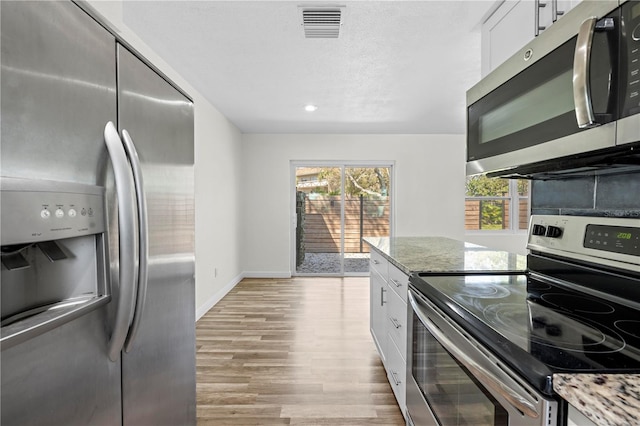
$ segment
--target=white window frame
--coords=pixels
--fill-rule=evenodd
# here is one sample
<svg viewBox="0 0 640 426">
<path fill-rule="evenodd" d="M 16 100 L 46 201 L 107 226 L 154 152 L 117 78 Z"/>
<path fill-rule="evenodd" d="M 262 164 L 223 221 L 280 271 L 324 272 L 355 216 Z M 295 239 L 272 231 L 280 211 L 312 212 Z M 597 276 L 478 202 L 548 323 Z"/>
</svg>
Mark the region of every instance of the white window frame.
<svg viewBox="0 0 640 426">
<path fill-rule="evenodd" d="M 518 192 L 518 179 L 509 179 L 509 195 L 504 197 L 492 196 L 465 196 L 465 202 L 468 200 L 502 200 L 507 199 L 512 207 L 509 210 L 509 222 L 510 226 L 508 229 L 492 230 L 486 229 L 488 230 L 479 229 L 477 230 L 465 229 L 465 234 L 478 235 L 498 234 L 502 235 L 507 234 L 526 234 L 529 229 L 519 229 L 519 209 L 520 201 L 524 199 L 527 200 L 529 214 L 530 216 L 531 194 L 531 185 L 529 182 L 529 190 L 527 196 L 521 196 Z"/>
<path fill-rule="evenodd" d="M 389 209 L 390 207 L 390 216 L 389 233 L 391 239 L 395 234 L 395 198 L 396 190 L 395 183 L 396 179 L 395 172 L 395 161 L 385 161 L 369 160 L 365 161 L 347 160 L 342 161 L 338 160 L 312 161 L 304 160 L 290 160 L 290 264 L 291 276 L 319 275 L 317 274 L 296 273 L 296 262 L 295 258 L 296 254 L 296 223 L 297 219 L 296 212 L 296 169 L 299 167 L 329 167 L 342 168 L 343 173 L 345 168 L 370 167 L 384 167 L 390 169 L 390 187 L 391 195 Z M 365 273 L 357 273 L 329 274 L 332 276 L 368 276 L 369 272 Z M 342 226 L 341 232 L 341 251 L 344 251 L 344 227 Z M 342 203 L 341 218 L 342 224 L 344 224 L 344 203 Z M 344 177 L 343 175 L 341 193 L 344 194 Z M 341 261 L 341 270 L 344 271 L 344 258 Z"/>
</svg>

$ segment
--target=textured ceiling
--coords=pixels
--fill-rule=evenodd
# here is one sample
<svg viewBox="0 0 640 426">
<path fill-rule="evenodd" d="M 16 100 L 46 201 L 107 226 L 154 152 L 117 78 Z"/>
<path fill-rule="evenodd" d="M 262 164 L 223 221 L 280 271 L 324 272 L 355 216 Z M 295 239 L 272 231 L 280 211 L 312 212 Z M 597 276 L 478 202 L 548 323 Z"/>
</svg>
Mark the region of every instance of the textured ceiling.
<svg viewBox="0 0 640 426">
<path fill-rule="evenodd" d="M 333 3 L 298 1 L 126 1 L 123 7 L 124 22 L 244 133 L 465 133 L 465 92 L 480 78 L 480 39 L 479 24 L 495 1 L 352 1 Z M 299 5 L 325 5 L 345 5 L 340 37 L 336 39 L 304 39 Z M 318 111 L 311 113 L 303 110 L 307 103 L 318 105 Z"/>
</svg>

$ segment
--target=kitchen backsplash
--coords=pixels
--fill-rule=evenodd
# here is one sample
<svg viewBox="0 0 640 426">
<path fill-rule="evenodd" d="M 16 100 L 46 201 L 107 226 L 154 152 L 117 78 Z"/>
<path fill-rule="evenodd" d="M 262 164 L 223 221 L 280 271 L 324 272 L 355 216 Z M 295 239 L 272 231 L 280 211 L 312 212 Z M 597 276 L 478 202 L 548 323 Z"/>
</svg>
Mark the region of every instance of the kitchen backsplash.
<svg viewBox="0 0 640 426">
<path fill-rule="evenodd" d="M 532 214 L 553 214 L 624 217 L 640 217 L 640 172 L 632 173 L 545 181 L 538 180 L 532 181 L 531 208 Z"/>
</svg>

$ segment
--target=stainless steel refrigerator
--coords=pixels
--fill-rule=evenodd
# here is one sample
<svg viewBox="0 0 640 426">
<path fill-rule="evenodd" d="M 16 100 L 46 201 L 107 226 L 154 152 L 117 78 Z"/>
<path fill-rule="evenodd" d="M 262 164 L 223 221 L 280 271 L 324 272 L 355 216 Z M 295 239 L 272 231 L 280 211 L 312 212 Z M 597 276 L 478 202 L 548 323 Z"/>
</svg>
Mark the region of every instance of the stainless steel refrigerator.
<svg viewBox="0 0 640 426">
<path fill-rule="evenodd" d="M 2 254 L 0 363 L 1 367 L 1 424 L 84 425 L 195 425 L 194 189 L 193 108 L 191 99 L 122 41 L 84 3 L 3 1 L 0 5 L 1 25 L 1 164 Z"/>
</svg>

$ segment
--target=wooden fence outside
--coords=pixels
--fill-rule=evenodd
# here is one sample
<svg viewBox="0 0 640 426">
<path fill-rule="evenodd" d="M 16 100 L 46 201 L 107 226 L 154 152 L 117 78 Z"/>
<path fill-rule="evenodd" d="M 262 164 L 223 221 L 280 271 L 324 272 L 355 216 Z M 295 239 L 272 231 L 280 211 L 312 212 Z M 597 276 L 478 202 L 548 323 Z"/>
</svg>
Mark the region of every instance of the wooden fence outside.
<svg viewBox="0 0 640 426">
<path fill-rule="evenodd" d="M 328 196 L 320 197 L 316 196 L 312 199 L 308 198 L 305 201 L 304 226 L 304 243 L 305 251 L 311 253 L 340 253 L 341 213 L 341 196 Z M 344 225 L 345 253 L 368 253 L 368 245 L 361 242 L 363 236 L 389 236 L 389 200 L 376 200 L 363 197 L 346 197 L 345 202 L 345 221 Z"/>
<path fill-rule="evenodd" d="M 507 199 L 497 200 L 485 200 L 474 199 L 470 200 L 465 200 L 465 230 L 475 230 L 488 229 L 482 224 L 481 215 L 482 203 L 488 202 L 496 204 L 502 208 L 501 215 L 502 227 L 490 228 L 489 229 L 509 229 L 510 221 L 510 207 L 511 203 Z M 528 200 L 524 199 L 519 202 L 518 221 L 519 229 L 525 230 L 528 228 L 529 210 Z"/>
</svg>

